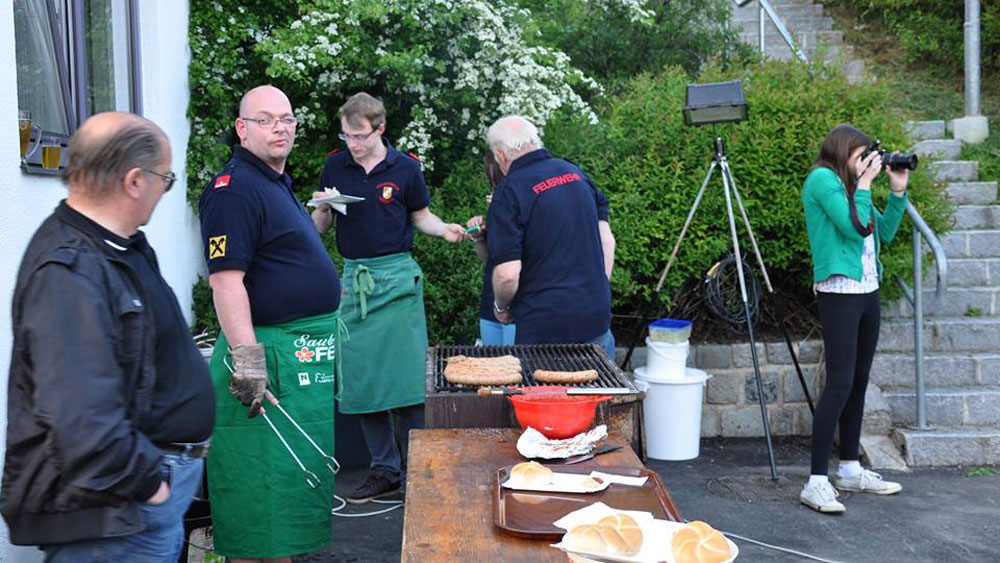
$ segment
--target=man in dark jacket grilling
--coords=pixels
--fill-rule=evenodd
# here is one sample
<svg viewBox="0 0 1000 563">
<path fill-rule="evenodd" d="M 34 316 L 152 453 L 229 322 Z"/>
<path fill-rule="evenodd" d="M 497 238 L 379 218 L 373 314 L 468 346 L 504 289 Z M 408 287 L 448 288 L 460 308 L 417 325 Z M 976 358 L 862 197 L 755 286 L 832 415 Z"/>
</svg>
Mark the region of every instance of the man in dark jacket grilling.
<svg viewBox="0 0 1000 563">
<path fill-rule="evenodd" d="M 214 423 L 214 396 L 206 364 L 195 347 L 172 290 L 161 276 L 154 252 L 138 227 L 147 223 L 157 203 L 175 182 L 168 139 L 158 126 L 136 115 L 106 112 L 87 119 L 70 141 L 68 162 L 62 174 L 70 193 L 35 233 L 22 260 L 13 299 L 13 349 L 9 380 L 7 442 L 0 505 L 13 544 L 41 546 L 48 561 L 177 561 L 183 539 L 182 518 L 201 479 L 203 462 Z"/>
</svg>

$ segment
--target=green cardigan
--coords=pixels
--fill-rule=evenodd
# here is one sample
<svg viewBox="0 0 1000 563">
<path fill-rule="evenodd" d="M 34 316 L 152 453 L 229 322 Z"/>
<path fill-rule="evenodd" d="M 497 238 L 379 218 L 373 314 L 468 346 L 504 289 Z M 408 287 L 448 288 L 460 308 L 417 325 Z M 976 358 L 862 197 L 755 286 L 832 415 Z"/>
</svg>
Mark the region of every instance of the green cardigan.
<svg viewBox="0 0 1000 563">
<path fill-rule="evenodd" d="M 814 283 L 818 283 L 834 275 L 844 275 L 859 282 L 863 276 L 862 256 L 864 251 L 864 238 L 855 229 L 849 215 L 850 211 L 846 190 L 843 183 L 833 170 L 823 167 L 815 168 L 808 176 L 801 195 L 805 214 L 807 231 L 813 260 Z M 873 217 L 876 257 L 879 279 L 882 275 L 882 265 L 878 260 L 881 244 L 891 242 L 900 224 L 907 200 L 907 194 L 889 196 L 886 210 L 884 214 L 875 209 L 872 203 L 870 190 L 855 190 L 854 199 L 859 219 L 863 224 L 867 222 L 864 217 Z"/>
</svg>

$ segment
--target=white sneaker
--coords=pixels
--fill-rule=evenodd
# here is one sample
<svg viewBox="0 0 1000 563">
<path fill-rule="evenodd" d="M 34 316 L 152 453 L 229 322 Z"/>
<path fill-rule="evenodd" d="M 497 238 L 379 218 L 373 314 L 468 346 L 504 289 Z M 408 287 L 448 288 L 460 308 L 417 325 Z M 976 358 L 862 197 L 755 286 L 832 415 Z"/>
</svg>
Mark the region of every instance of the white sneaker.
<svg viewBox="0 0 1000 563">
<path fill-rule="evenodd" d="M 845 512 L 845 506 L 835 499 L 840 495 L 827 480 L 812 485 L 806 484 L 800 494 L 800 502 L 821 513 L 841 513 Z"/>
<path fill-rule="evenodd" d="M 889 495 L 899 493 L 902 487 L 899 483 L 883 480 L 881 475 L 867 469 L 862 469 L 861 472 L 853 477 L 843 478 L 835 476 L 833 481 L 836 488 L 843 491 L 869 493 L 884 495 Z"/>
</svg>

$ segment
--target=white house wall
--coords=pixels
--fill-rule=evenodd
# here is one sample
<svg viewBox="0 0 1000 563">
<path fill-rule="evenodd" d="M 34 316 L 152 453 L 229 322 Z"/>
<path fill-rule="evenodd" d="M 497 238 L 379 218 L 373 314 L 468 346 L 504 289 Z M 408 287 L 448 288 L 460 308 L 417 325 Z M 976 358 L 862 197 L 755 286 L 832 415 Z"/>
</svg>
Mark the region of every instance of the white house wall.
<svg viewBox="0 0 1000 563">
<path fill-rule="evenodd" d="M 173 156 L 172 167 L 181 179 L 159 204 L 150 223 L 144 229 L 157 253 L 164 277 L 174 290 L 187 318 L 191 320 L 191 288 L 203 267 L 196 218 L 185 198 L 185 157 L 189 128 L 185 115 L 188 101 L 187 68 L 190 57 L 187 44 L 188 2 L 183 0 L 140 1 L 143 114 L 162 127 L 170 139 Z M 0 155 L 0 432 L 5 437 L 6 419 L 7 381 L 12 342 L 10 304 L 20 258 L 33 232 L 66 194 L 64 185 L 56 178 L 28 175 L 20 172 L 17 130 L 17 101 L 13 12 L 12 2 L 0 2 Z M 33 548 L 21 548 L 10 545 L 6 525 L 0 525 L 0 563 L 18 563 L 41 561 L 41 552 Z M 5 444 L 0 439 L 0 465 Z"/>
</svg>

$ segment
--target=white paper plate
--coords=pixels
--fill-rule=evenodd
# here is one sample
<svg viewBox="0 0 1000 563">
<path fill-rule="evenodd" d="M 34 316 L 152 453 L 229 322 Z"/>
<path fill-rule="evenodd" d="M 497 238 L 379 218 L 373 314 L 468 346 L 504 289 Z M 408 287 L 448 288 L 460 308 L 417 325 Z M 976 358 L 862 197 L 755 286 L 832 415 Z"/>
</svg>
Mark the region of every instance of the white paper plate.
<svg viewBox="0 0 1000 563">
<path fill-rule="evenodd" d="M 501 486 L 513 490 L 548 492 L 583 493 L 591 493 L 607 489 L 610 484 L 608 480 L 602 480 L 601 484 L 595 488 L 586 488 L 583 483 L 590 476 L 586 474 L 553 473 L 553 478 L 551 483 L 545 486 L 531 487 L 519 486 L 511 482 L 510 476 Z"/>
<path fill-rule="evenodd" d="M 658 562 L 675 563 L 671 548 L 671 543 L 674 534 L 687 524 L 657 519 L 647 522 L 638 521 L 644 540 L 640 552 L 631 557 L 614 555 L 591 553 L 570 549 L 561 542 L 551 546 L 566 552 L 572 561 L 585 562 L 589 563 L 593 561 L 590 557 L 603 561 L 612 561 L 628 563 L 637 563 Z M 731 557 L 724 562 L 730 563 L 736 559 L 739 554 L 738 546 L 727 537 L 726 540 L 730 549 Z"/>
<path fill-rule="evenodd" d="M 315 207 L 319 204 L 325 203 L 336 204 L 349 204 L 359 202 L 364 200 L 364 197 L 359 197 L 340 194 L 337 195 L 309 200 L 306 205 L 313 207 Z"/>
</svg>

